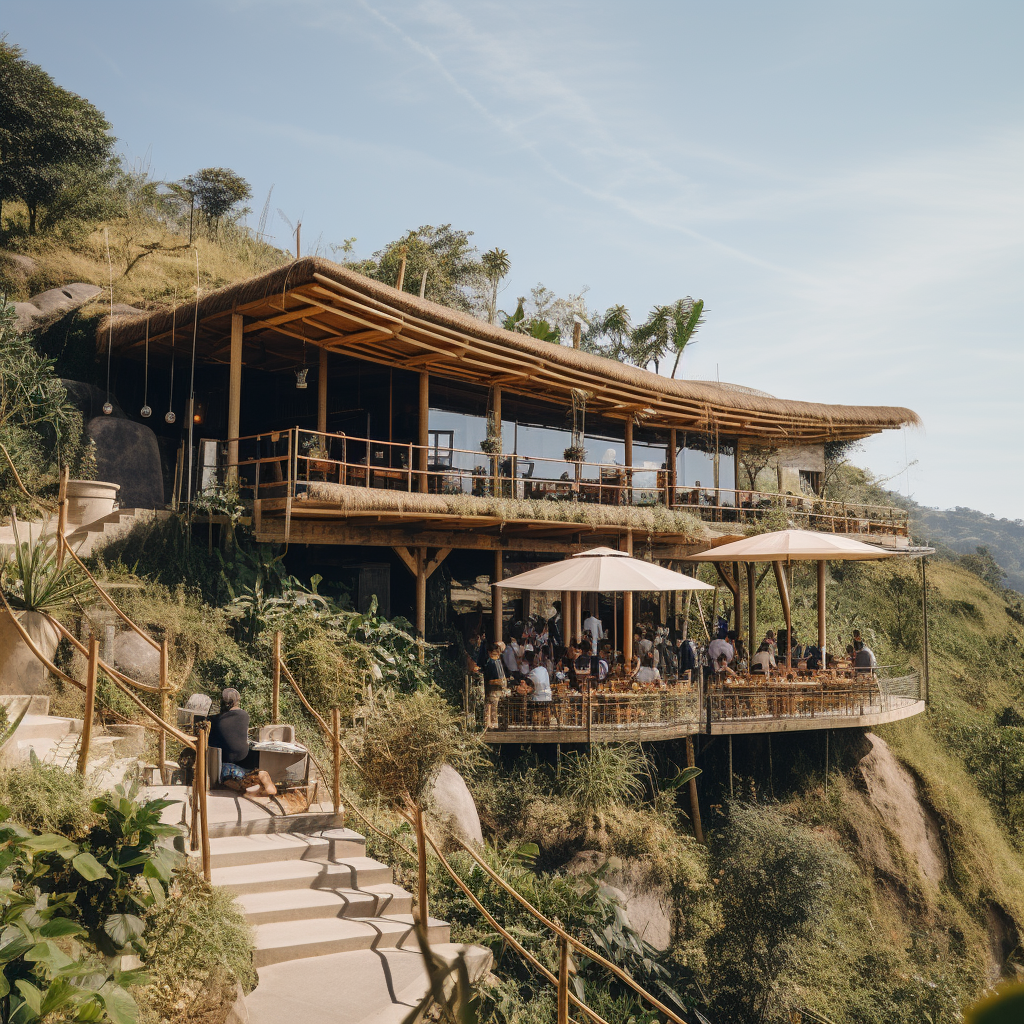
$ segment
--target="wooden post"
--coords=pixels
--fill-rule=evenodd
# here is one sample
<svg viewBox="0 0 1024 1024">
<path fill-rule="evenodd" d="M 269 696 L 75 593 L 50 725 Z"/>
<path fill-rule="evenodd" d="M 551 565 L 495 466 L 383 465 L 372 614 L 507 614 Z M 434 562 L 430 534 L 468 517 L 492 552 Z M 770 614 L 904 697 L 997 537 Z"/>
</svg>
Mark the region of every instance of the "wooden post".
<svg viewBox="0 0 1024 1024">
<path fill-rule="evenodd" d="M 272 724 L 278 724 L 280 720 L 279 704 L 280 690 L 281 667 L 282 633 L 279 629 L 275 633 L 273 651 L 273 679 L 272 702 Z"/>
<path fill-rule="evenodd" d="M 495 430 L 500 437 L 502 429 L 502 390 L 500 386 L 493 386 L 491 397 L 491 413 Z M 490 458 L 493 472 L 492 491 L 494 497 L 501 497 L 501 485 L 500 481 L 501 453 Z M 502 437 L 502 450 L 504 446 L 504 441 Z"/>
<path fill-rule="evenodd" d="M 160 717 L 164 722 L 168 722 L 169 708 L 169 690 L 168 671 L 169 655 L 168 642 L 165 638 L 161 643 L 160 658 L 159 694 L 160 700 Z M 168 785 L 170 781 L 166 766 L 167 758 L 166 750 L 167 734 L 161 727 L 158 738 L 158 757 L 160 777 L 163 784 Z"/>
<path fill-rule="evenodd" d="M 633 592 L 623 592 L 623 629 L 622 648 L 625 673 L 629 673 L 631 667 L 633 651 Z M 620 541 L 620 545 L 628 554 L 632 555 L 632 534 L 629 530 L 624 539 Z"/>
<path fill-rule="evenodd" d="M 582 597 L 582 593 L 578 591 L 571 592 L 572 612 L 572 625 L 573 635 L 578 638 L 582 638 L 582 617 L 581 613 Z"/>
<path fill-rule="evenodd" d="M 671 507 L 675 504 L 676 484 L 676 468 L 677 436 L 675 427 L 669 430 L 669 440 L 666 452 L 666 464 L 668 492 L 667 506 Z"/>
<path fill-rule="evenodd" d="M 922 638 L 923 642 L 923 656 L 922 661 L 924 686 L 923 691 L 923 698 L 927 704 L 929 696 L 929 645 L 928 622 L 927 595 L 926 556 L 922 556 L 921 563 L 923 628 Z"/>
<path fill-rule="evenodd" d="M 79 773 L 84 776 L 87 771 L 88 760 L 95 705 L 95 694 L 99 656 L 99 642 L 94 633 L 90 638 L 86 680 L 85 703 L 78 766 Z"/>
<path fill-rule="evenodd" d="M 791 668 L 792 638 L 792 623 L 790 597 L 784 568 L 780 560 L 772 563 L 780 598 L 782 604 L 785 617 L 787 633 L 787 668 Z"/>
<path fill-rule="evenodd" d="M 199 722 L 197 733 L 196 754 L 196 772 L 194 786 L 194 793 L 198 784 L 199 825 L 203 874 L 206 881 L 211 882 L 211 857 L 207 797 L 208 784 L 207 771 L 207 756 L 210 725 L 209 721 Z"/>
<path fill-rule="evenodd" d="M 67 529 L 67 514 L 68 510 L 67 487 L 69 475 L 69 468 L 66 464 L 61 466 L 59 480 L 57 538 L 56 559 L 58 571 L 63 568 L 64 556 L 64 539 Z"/>
<path fill-rule="evenodd" d="M 407 261 L 407 257 L 403 255 L 401 261 L 395 286 L 396 290 L 402 291 L 404 286 L 404 278 L 406 270 Z"/>
<path fill-rule="evenodd" d="M 238 441 L 240 426 L 240 399 L 242 368 L 242 356 L 244 332 L 244 319 L 241 314 L 231 313 L 228 402 L 228 466 L 225 483 L 234 484 L 238 482 Z"/>
<path fill-rule="evenodd" d="M 574 318 L 573 329 L 573 348 L 579 350 L 581 346 L 581 325 L 578 319 Z"/>
<path fill-rule="evenodd" d="M 559 936 L 559 965 L 557 1003 L 557 1024 L 569 1024 L 569 954 L 568 943 L 564 936 Z"/>
<path fill-rule="evenodd" d="M 625 503 L 631 505 L 633 501 L 632 489 L 633 441 L 633 420 L 631 414 L 624 423 L 624 455 L 625 477 Z"/>
<path fill-rule="evenodd" d="M 421 371 L 419 377 L 419 403 L 418 442 L 419 448 L 418 467 L 420 471 L 418 491 L 426 494 L 428 490 L 427 468 L 428 462 L 429 427 L 429 372 Z"/>
<path fill-rule="evenodd" d="M 759 645 L 757 638 L 756 591 L 757 582 L 753 563 L 747 562 L 745 566 L 747 579 L 748 609 L 749 655 L 751 659 Z"/>
<path fill-rule="evenodd" d="M 340 781 L 341 765 L 340 710 L 336 706 L 332 711 L 332 743 L 333 765 L 332 796 L 334 811 L 336 815 L 341 813 Z"/>
<path fill-rule="evenodd" d="M 682 631 L 682 638 L 685 642 L 688 638 L 688 625 L 689 621 L 691 604 L 693 592 L 692 590 L 687 590 L 686 593 Z"/>
<path fill-rule="evenodd" d="M 426 844 L 422 816 L 422 810 L 417 802 L 414 806 L 414 823 L 417 845 L 418 877 L 417 886 L 417 912 L 420 925 L 426 934 L 428 927 L 427 874 L 426 853 Z"/>
<path fill-rule="evenodd" d="M 817 564 L 817 601 L 818 623 L 818 646 L 822 653 L 822 667 L 824 667 L 824 654 L 826 646 L 826 604 L 825 600 L 826 590 L 826 560 L 819 560 Z"/>
<path fill-rule="evenodd" d="M 742 587 L 742 580 L 740 572 L 740 567 L 738 562 L 733 562 L 733 571 L 736 587 L 734 595 L 734 626 L 738 638 L 742 638 L 743 629 Z"/>
<path fill-rule="evenodd" d="M 563 646 L 568 647 L 569 643 L 572 638 L 572 593 L 569 591 L 562 591 L 560 600 L 561 602 L 561 611 L 563 642 Z"/>
<path fill-rule="evenodd" d="M 327 428 L 328 367 L 329 354 L 326 348 L 321 348 L 319 358 L 317 431 L 321 434 L 326 434 Z M 326 447 L 325 438 L 320 438 L 321 443 Z"/>
<path fill-rule="evenodd" d="M 695 837 L 699 843 L 703 844 L 704 840 L 699 807 L 696 780 L 692 778 L 688 784 L 691 809 L 691 815 Z M 685 740 L 687 764 L 688 767 L 695 767 L 694 748 L 692 736 L 687 735 Z"/>
<path fill-rule="evenodd" d="M 425 658 L 426 602 L 427 570 L 427 548 L 417 548 L 415 554 L 416 573 L 415 580 L 415 624 L 418 640 L 418 648 L 417 652 L 418 660 L 423 663 Z"/>
<path fill-rule="evenodd" d="M 492 624 L 494 641 L 501 641 L 503 637 L 503 589 L 493 584 L 502 580 L 503 567 L 501 550 L 495 550 L 492 573 Z"/>
</svg>

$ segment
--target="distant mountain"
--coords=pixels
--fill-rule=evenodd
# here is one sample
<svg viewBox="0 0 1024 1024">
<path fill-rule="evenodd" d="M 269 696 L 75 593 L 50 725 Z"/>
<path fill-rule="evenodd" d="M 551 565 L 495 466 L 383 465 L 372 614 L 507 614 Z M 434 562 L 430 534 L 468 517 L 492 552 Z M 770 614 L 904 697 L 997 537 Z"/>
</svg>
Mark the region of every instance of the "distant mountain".
<svg viewBox="0 0 1024 1024">
<path fill-rule="evenodd" d="M 926 508 L 910 502 L 912 530 L 915 539 L 949 553 L 972 554 L 980 547 L 986 548 L 1006 575 L 1005 585 L 1024 594 L 1024 520 L 999 519 L 979 511 L 964 507 L 944 511 Z M 905 497 L 902 503 L 907 504 Z"/>
</svg>

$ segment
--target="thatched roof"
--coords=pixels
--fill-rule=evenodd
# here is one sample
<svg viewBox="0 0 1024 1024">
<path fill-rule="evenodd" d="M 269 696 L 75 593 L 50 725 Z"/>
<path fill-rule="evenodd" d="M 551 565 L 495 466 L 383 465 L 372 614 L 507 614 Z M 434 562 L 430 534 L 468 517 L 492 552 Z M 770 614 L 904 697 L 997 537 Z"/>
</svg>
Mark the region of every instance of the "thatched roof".
<svg viewBox="0 0 1024 1024">
<path fill-rule="evenodd" d="M 210 292 L 199 301 L 197 354 L 202 361 L 228 362 L 233 313 L 244 317 L 244 363 L 274 370 L 299 364 L 307 344 L 383 365 L 429 372 L 440 377 L 467 381 L 567 404 L 574 388 L 590 393 L 589 411 L 618 421 L 630 418 L 656 425 L 787 443 L 803 443 L 862 437 L 890 428 L 919 424 L 917 413 L 903 407 L 838 405 L 782 400 L 740 386 L 699 381 L 674 380 L 606 358 L 512 332 L 390 286 L 323 259 L 303 258 L 254 278 Z M 191 344 L 196 309 L 193 301 L 170 311 L 114 318 L 112 349 L 141 358 L 148 317 L 151 353 L 168 352 L 173 318 L 179 346 Z M 108 323 L 102 322 L 96 339 L 100 352 L 106 351 Z"/>
</svg>

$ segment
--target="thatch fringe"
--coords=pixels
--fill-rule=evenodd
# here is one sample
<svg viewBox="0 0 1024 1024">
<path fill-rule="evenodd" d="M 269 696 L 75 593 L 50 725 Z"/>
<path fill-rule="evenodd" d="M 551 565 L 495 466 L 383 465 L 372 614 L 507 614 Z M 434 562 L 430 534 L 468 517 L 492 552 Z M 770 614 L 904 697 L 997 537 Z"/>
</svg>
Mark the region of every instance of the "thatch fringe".
<svg viewBox="0 0 1024 1024">
<path fill-rule="evenodd" d="M 483 516 L 497 518 L 503 522 L 528 521 L 577 524 L 587 527 L 608 527 L 627 528 L 643 533 L 670 533 L 684 536 L 693 542 L 706 540 L 708 535 L 705 525 L 691 513 L 658 506 L 619 506 L 567 501 L 482 497 L 466 494 L 438 495 L 370 488 L 326 482 L 309 482 L 305 494 L 305 500 L 329 503 L 351 512 L 407 512 L 429 514 L 448 514 L 461 517 Z"/>
<path fill-rule="evenodd" d="M 656 395 L 707 403 L 710 424 L 712 406 L 809 420 L 837 426 L 848 424 L 878 429 L 920 425 L 918 414 L 904 407 L 839 405 L 784 400 L 718 382 L 675 380 L 607 358 L 513 332 L 366 277 L 350 269 L 318 257 L 306 257 L 237 284 L 226 286 L 202 296 L 199 303 L 200 321 L 233 308 L 286 293 L 289 289 L 313 282 L 317 274 L 358 291 L 366 304 L 392 314 L 405 313 L 474 338 L 499 343 L 509 350 L 543 358 L 553 365 L 642 388 Z M 171 311 L 114 318 L 113 345 L 115 349 L 141 340 L 149 315 L 151 336 L 170 330 Z M 195 301 L 178 307 L 177 322 L 191 324 L 195 313 Z M 105 351 L 107 318 L 98 327 L 98 345 Z"/>
</svg>

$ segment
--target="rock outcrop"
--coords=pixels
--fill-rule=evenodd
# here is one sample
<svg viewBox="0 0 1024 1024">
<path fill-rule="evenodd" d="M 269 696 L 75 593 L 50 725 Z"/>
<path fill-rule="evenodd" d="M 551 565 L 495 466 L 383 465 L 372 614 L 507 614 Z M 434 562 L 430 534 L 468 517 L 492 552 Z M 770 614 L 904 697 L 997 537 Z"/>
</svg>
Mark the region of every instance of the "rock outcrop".
<svg viewBox="0 0 1024 1024">
<path fill-rule="evenodd" d="M 483 845 L 482 829 L 475 801 L 463 777 L 449 765 L 444 765 L 432 784 L 427 801 L 428 814 L 443 827 L 448 829 L 464 841 L 479 846 Z"/>
</svg>

